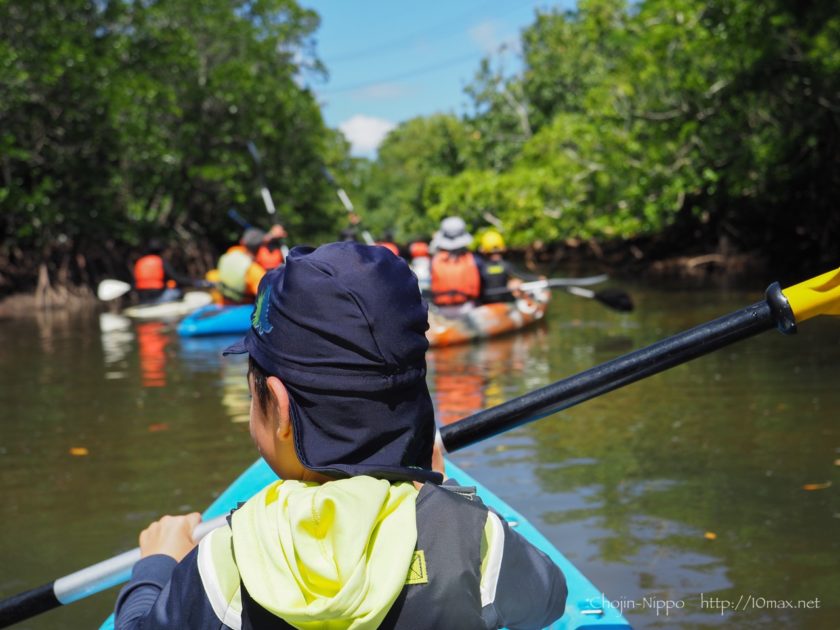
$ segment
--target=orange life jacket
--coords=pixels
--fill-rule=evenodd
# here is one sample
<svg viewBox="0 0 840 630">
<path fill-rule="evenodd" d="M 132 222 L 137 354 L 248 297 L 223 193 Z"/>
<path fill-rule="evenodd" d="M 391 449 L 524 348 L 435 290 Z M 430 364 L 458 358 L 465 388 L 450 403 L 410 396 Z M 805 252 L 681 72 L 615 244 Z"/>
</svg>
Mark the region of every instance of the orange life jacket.
<svg viewBox="0 0 840 630">
<path fill-rule="evenodd" d="M 396 256 L 400 255 L 398 246 L 394 242 L 380 241 L 376 243 L 376 245 L 384 247 L 388 249 Z"/>
<path fill-rule="evenodd" d="M 163 260 L 159 255 L 151 254 L 142 257 L 136 262 L 134 268 L 135 288 L 138 290 L 160 290 L 165 288 L 165 274 Z"/>
<path fill-rule="evenodd" d="M 472 252 L 468 252 L 458 255 L 445 251 L 435 253 L 431 265 L 431 291 L 435 305 L 458 305 L 479 298 L 481 285 L 479 269 Z"/>
<path fill-rule="evenodd" d="M 281 265 L 284 261 L 283 252 L 278 246 L 276 249 L 271 249 L 263 244 L 257 252 L 255 257 L 255 261 L 266 270 L 271 270 Z"/>
</svg>

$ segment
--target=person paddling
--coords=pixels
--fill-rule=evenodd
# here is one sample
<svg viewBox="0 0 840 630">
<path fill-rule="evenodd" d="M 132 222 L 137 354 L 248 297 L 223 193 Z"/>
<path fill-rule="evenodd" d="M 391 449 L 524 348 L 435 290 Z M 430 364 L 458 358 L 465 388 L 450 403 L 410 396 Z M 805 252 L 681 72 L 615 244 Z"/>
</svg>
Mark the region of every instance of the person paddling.
<svg viewBox="0 0 840 630">
<path fill-rule="evenodd" d="M 248 228 L 244 232 L 238 245 L 231 246 L 220 258 L 217 265 L 217 271 L 214 278 L 222 304 L 245 304 L 253 302 L 258 289 L 259 283 L 266 271 L 263 267 L 255 261 L 256 254 L 264 242 L 265 234 L 262 230 L 254 228 Z"/>
<path fill-rule="evenodd" d="M 285 228 L 280 224 L 274 224 L 264 236 L 263 241 L 256 253 L 254 261 L 267 271 L 271 270 L 281 265 L 284 261 L 285 252 L 284 239 L 288 236 Z"/>
<path fill-rule="evenodd" d="M 182 292 L 178 286 L 206 286 L 202 281 L 195 282 L 189 278 L 175 272 L 163 255 L 166 248 L 162 240 L 153 237 L 148 243 L 144 254 L 135 262 L 133 270 L 134 280 L 134 287 L 137 293 L 141 304 L 159 303 L 177 300 L 182 297 Z"/>
<path fill-rule="evenodd" d="M 519 293 L 518 289 L 522 282 L 522 278 L 514 274 L 511 265 L 504 257 L 506 250 L 504 239 L 498 231 L 492 229 L 487 231 L 481 236 L 478 249 L 484 260 L 480 265 L 482 294 L 481 299 L 483 303 L 506 302 L 515 300 Z M 532 276 L 534 280 L 541 278 L 541 276 Z"/>
<path fill-rule="evenodd" d="M 435 235 L 430 246 L 435 251 L 431 263 L 431 279 L 430 286 L 433 303 L 440 308 L 442 314 L 452 317 L 456 317 L 469 311 L 475 306 L 481 295 L 481 274 L 478 260 L 468 249 L 474 239 L 467 231 L 465 223 L 462 218 L 454 216 L 443 219 L 439 230 Z"/>
<path fill-rule="evenodd" d="M 244 339 L 224 352 L 249 354 L 248 386 L 251 393 L 250 432 L 260 454 L 280 478 L 230 514 L 227 525 L 212 532 L 195 547 L 190 534 L 200 515 L 163 517 L 140 534 L 141 558 L 116 602 L 117 630 L 196 627 L 261 628 L 543 628 L 562 616 L 568 591 L 560 569 L 479 501 L 473 490 L 442 482 L 442 458 L 433 462 L 435 434 L 434 410 L 426 383 L 427 310 L 407 263 L 384 249 L 348 242 L 312 248 L 294 247 L 283 266 L 267 274 L 261 282 L 250 329 Z"/>
</svg>

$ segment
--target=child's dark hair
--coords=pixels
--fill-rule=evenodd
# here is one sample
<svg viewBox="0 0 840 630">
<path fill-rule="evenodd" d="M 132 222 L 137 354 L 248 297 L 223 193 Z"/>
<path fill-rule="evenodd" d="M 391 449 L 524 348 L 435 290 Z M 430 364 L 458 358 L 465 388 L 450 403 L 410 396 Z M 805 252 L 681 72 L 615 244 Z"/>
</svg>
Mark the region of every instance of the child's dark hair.
<svg viewBox="0 0 840 630">
<path fill-rule="evenodd" d="M 265 413 L 271 400 L 271 393 L 267 384 L 268 373 L 249 355 L 248 364 L 248 376 L 253 378 L 254 392 L 261 411 Z"/>
</svg>

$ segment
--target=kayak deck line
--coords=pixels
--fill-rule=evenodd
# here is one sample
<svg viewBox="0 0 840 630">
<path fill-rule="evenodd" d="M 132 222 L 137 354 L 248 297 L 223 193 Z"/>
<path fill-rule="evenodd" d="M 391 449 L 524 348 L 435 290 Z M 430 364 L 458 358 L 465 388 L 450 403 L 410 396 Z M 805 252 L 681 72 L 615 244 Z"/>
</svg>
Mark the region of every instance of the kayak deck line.
<svg viewBox="0 0 840 630">
<path fill-rule="evenodd" d="M 563 617 L 549 627 L 553 630 L 618 629 L 629 629 L 629 624 L 616 608 L 602 605 L 607 599 L 599 589 L 541 533 L 522 515 L 452 462 L 446 458 L 446 473 L 461 485 L 475 487 L 484 504 L 496 511 L 521 535 L 548 556 L 563 572 L 567 582 L 568 594 L 566 609 Z M 278 477 L 261 458 L 244 471 L 207 509 L 202 516 L 205 521 L 225 515 L 239 503 L 245 501 Z M 99 630 L 113 630 L 114 619 L 112 614 L 103 624 Z M 131 575 L 128 569 L 115 584 L 127 581 Z"/>
</svg>

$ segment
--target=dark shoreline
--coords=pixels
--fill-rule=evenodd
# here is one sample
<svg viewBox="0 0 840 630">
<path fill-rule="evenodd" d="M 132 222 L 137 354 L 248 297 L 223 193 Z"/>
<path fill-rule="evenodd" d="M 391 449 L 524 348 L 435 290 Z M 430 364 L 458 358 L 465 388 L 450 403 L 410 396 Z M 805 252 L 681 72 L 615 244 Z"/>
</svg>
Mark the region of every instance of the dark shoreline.
<svg viewBox="0 0 840 630">
<path fill-rule="evenodd" d="M 617 251 L 605 251 L 601 246 L 588 243 L 559 248 L 512 251 L 508 257 L 516 266 L 547 275 L 591 275 L 597 273 L 608 273 L 617 283 L 642 281 L 666 288 L 733 287 L 755 288 L 770 275 L 765 257 L 755 254 L 710 252 L 706 254 L 675 256 L 650 261 L 632 247 Z M 32 316 L 36 312 L 100 310 L 107 305 L 96 298 L 93 287 L 78 285 L 65 286 L 52 284 L 47 290 L 14 292 L 0 299 L 0 318 L 25 317 Z"/>
</svg>

